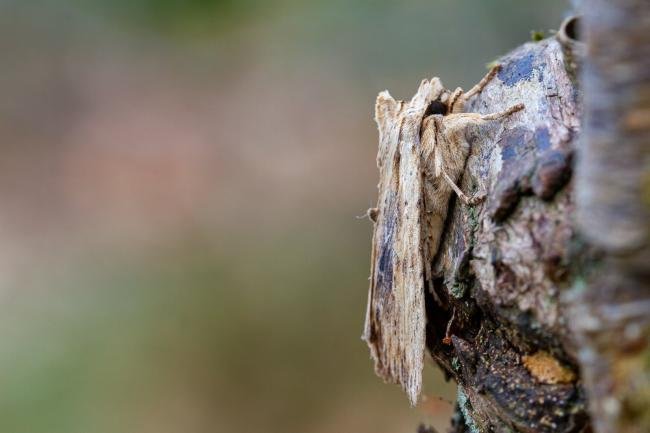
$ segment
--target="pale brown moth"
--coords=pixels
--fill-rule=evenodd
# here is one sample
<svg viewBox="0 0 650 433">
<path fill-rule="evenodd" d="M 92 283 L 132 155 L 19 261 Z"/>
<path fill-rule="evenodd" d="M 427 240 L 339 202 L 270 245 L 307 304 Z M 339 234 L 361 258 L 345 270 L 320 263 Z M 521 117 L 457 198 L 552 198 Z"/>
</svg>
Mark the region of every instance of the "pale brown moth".
<svg viewBox="0 0 650 433">
<path fill-rule="evenodd" d="M 452 92 L 444 88 L 439 79 L 423 80 L 415 96 L 409 102 L 397 101 L 385 90 L 378 95 L 375 108 L 375 118 L 379 131 L 379 144 L 377 163 L 380 174 L 378 204 L 367 212 L 374 223 L 369 294 L 363 338 L 368 344 L 375 363 L 375 372 L 386 381 L 399 384 L 407 393 L 411 404 L 417 404 L 421 388 L 425 346 L 425 329 L 426 323 L 424 301 L 425 281 L 431 281 L 432 261 L 438 249 L 452 191 L 465 203 L 471 203 L 477 199 L 467 197 L 456 184 L 463 171 L 470 147 L 465 135 L 469 127 L 504 118 L 524 108 L 521 103 L 501 112 L 486 115 L 463 112 L 466 101 L 481 91 L 498 72 L 498 65 L 467 93 L 458 88 Z"/>
</svg>

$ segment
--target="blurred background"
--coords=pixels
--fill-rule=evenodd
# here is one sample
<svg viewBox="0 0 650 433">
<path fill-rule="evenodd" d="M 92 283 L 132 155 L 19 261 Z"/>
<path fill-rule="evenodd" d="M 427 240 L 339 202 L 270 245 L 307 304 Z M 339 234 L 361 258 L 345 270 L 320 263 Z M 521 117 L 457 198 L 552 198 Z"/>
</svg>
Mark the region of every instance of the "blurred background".
<svg viewBox="0 0 650 433">
<path fill-rule="evenodd" d="M 427 366 L 424 402 L 412 410 L 400 390 L 375 377 L 366 345 L 360 340 L 367 294 L 371 222 L 356 218 L 376 201 L 376 129 L 372 118 L 375 95 L 387 87 L 396 98 L 409 99 L 422 78 L 438 75 L 448 87 L 470 86 L 485 74 L 485 64 L 530 38 L 530 30 L 556 29 L 567 6 L 564 1 L 478 0 L 433 1 L 253 0 L 55 0 L 35 2 L 0 0 L 0 149 L 0 431 L 13 433 L 194 432 L 414 432 L 420 420 L 446 429 L 456 388 Z"/>
</svg>

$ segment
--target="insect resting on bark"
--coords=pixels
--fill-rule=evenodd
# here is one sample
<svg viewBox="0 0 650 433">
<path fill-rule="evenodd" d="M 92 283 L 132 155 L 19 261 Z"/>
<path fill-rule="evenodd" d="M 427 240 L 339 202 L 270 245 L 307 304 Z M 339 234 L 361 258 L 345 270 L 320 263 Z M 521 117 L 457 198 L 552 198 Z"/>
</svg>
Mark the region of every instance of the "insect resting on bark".
<svg viewBox="0 0 650 433">
<path fill-rule="evenodd" d="M 466 102 L 481 91 L 495 77 L 499 66 L 492 69 L 480 82 L 467 92 L 459 88 L 452 91 L 445 89 L 439 79 L 423 80 L 415 96 L 409 102 L 397 101 L 386 91 L 381 92 L 376 99 L 375 116 L 379 131 L 379 144 L 377 163 L 380 174 L 378 204 L 367 212 L 374 223 L 369 294 L 363 338 L 368 343 L 375 366 L 376 373 L 386 381 L 399 384 L 407 392 L 410 402 L 415 405 L 420 394 L 425 346 L 425 330 L 426 322 L 424 302 L 425 281 L 432 281 L 432 262 L 439 246 L 451 194 L 454 191 L 465 204 L 476 203 L 481 197 L 467 197 L 456 184 L 464 169 L 470 146 L 465 136 L 468 128 L 491 121 L 503 119 L 525 107 L 521 103 L 495 114 L 463 113 Z"/>
</svg>

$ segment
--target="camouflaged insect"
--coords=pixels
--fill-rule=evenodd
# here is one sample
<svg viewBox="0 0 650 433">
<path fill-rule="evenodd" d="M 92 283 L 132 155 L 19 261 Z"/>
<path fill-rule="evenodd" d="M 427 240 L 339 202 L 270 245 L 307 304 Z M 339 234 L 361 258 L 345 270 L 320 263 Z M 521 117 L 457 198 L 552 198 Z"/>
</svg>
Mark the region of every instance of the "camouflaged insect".
<svg viewBox="0 0 650 433">
<path fill-rule="evenodd" d="M 381 92 L 376 99 L 375 116 L 379 131 L 379 144 L 377 163 L 380 174 L 378 204 L 367 213 L 374 222 L 369 295 L 363 339 L 368 343 L 375 366 L 376 373 L 386 381 L 399 384 L 407 392 L 411 405 L 417 403 L 421 389 L 425 344 L 425 281 L 432 281 L 432 261 L 438 249 L 452 191 L 456 192 L 463 202 L 469 203 L 478 199 L 465 196 L 456 184 L 464 169 L 470 146 L 465 136 L 468 127 L 504 118 L 524 107 L 520 104 L 498 113 L 483 115 L 476 113 L 462 113 L 468 99 L 482 90 L 499 70 L 497 65 L 479 83 L 466 93 L 459 88 L 452 92 L 444 88 L 439 79 L 423 80 L 415 96 L 408 102 L 394 100 L 387 91 Z"/>
</svg>

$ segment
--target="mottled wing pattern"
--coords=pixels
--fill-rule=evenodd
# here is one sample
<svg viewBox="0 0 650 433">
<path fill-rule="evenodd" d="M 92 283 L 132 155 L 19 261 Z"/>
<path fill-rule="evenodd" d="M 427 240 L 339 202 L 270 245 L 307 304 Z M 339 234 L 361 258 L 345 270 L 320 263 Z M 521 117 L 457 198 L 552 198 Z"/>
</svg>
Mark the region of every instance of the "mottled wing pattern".
<svg viewBox="0 0 650 433">
<path fill-rule="evenodd" d="M 386 90 L 377 96 L 375 116 L 379 131 L 379 148 L 377 160 L 380 175 L 377 219 L 374 226 L 369 297 L 363 338 L 368 344 L 375 363 L 375 372 L 387 382 L 400 384 L 407 393 L 412 404 L 416 403 L 420 394 L 425 346 L 424 271 L 421 230 L 421 214 L 423 209 L 420 133 L 423 115 L 430 102 L 438 97 L 444 89 L 438 78 L 422 82 L 415 96 L 409 102 L 395 101 Z"/>
</svg>

